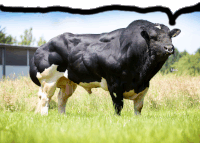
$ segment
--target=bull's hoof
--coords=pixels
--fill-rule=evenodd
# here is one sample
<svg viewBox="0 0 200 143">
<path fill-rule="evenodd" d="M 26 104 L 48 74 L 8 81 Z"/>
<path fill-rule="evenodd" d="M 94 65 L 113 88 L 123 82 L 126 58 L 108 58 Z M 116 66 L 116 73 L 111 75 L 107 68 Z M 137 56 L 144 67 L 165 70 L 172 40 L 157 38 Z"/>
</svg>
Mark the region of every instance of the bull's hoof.
<svg viewBox="0 0 200 143">
<path fill-rule="evenodd" d="M 115 115 L 120 116 L 121 116 L 121 109 L 120 111 L 116 110 L 115 111 Z"/>
<path fill-rule="evenodd" d="M 92 94 L 91 88 L 90 90 L 87 90 L 88 94 Z"/>
<path fill-rule="evenodd" d="M 116 116 L 121 116 L 121 114 L 119 113 L 115 113 Z"/>
<path fill-rule="evenodd" d="M 41 115 L 48 115 L 48 107 L 43 107 L 41 110 Z"/>
<path fill-rule="evenodd" d="M 137 111 L 134 112 L 136 116 L 140 116 L 141 114 L 141 112 Z"/>
<path fill-rule="evenodd" d="M 58 111 L 59 114 L 65 114 L 65 111 Z"/>
</svg>

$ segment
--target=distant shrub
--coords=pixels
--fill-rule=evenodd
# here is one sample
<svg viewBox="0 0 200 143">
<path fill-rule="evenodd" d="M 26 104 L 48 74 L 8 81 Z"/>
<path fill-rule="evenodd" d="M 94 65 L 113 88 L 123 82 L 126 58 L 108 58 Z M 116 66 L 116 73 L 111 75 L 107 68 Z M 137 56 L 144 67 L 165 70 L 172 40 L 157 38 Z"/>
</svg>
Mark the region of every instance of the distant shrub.
<svg viewBox="0 0 200 143">
<path fill-rule="evenodd" d="M 175 72 L 178 75 L 185 75 L 196 76 L 200 75 L 200 53 L 196 53 L 195 55 L 187 55 L 183 57 L 177 62 L 176 62 L 171 66 L 179 71 Z"/>
</svg>

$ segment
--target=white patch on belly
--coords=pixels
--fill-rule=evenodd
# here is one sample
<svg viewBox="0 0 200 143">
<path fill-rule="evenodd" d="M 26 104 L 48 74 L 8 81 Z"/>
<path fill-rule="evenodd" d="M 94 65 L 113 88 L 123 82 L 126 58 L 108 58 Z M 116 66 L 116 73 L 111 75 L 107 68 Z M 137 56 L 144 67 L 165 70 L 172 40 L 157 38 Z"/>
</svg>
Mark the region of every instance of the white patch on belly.
<svg viewBox="0 0 200 143">
<path fill-rule="evenodd" d="M 145 94 L 147 92 L 148 88 L 148 87 L 144 89 L 146 90 L 144 90 L 139 93 L 138 94 L 134 92 L 134 89 L 127 92 L 124 92 L 123 95 L 125 99 L 128 99 L 133 100 L 139 96 L 137 95 Z"/>
<path fill-rule="evenodd" d="M 67 68 L 64 74 L 64 78 L 65 76 L 68 80 L 68 71 Z"/>
<path fill-rule="evenodd" d="M 103 77 L 101 80 L 101 82 L 91 82 L 89 83 L 81 82 L 78 84 L 87 90 L 91 90 L 93 88 L 101 87 L 103 89 L 107 91 L 108 91 L 107 82 Z"/>
<path fill-rule="evenodd" d="M 103 78 L 102 79 L 100 83 L 101 87 L 102 88 L 107 91 L 108 91 L 107 81 Z"/>
<path fill-rule="evenodd" d="M 123 95 L 125 99 L 129 99 L 136 98 L 137 97 L 137 93 L 134 92 L 134 90 L 134 89 L 127 92 L 125 91 L 123 94 Z"/>
</svg>

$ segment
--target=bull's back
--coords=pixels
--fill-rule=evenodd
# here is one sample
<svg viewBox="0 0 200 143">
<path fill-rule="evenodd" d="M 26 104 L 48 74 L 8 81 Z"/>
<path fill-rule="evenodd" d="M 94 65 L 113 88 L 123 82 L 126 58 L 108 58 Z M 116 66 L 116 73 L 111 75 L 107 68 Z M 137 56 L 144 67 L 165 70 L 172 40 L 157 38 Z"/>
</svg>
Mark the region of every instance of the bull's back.
<svg viewBox="0 0 200 143">
<path fill-rule="evenodd" d="M 29 74 L 32 80 L 36 85 L 40 86 L 40 83 L 36 76 L 37 72 L 41 73 L 52 65 L 58 65 L 57 70 L 60 72 L 65 72 L 69 67 L 69 62 L 73 64 L 76 60 L 79 64 L 83 62 L 83 61 L 82 57 L 80 60 L 80 57 L 87 52 L 86 50 L 91 44 L 98 43 L 107 43 L 115 37 L 121 33 L 122 29 L 118 30 L 116 30 L 112 32 L 108 33 L 98 34 L 79 34 L 65 33 L 58 36 L 52 39 L 48 42 L 37 49 L 31 61 Z M 86 69 L 85 65 L 83 65 L 81 70 Z M 71 66 L 71 71 L 73 71 L 73 69 Z M 92 73 L 88 73 L 89 76 Z M 104 40 L 101 39 L 103 38 Z M 91 78 L 93 77 L 88 77 Z M 80 81 L 81 83 L 81 78 Z"/>
</svg>

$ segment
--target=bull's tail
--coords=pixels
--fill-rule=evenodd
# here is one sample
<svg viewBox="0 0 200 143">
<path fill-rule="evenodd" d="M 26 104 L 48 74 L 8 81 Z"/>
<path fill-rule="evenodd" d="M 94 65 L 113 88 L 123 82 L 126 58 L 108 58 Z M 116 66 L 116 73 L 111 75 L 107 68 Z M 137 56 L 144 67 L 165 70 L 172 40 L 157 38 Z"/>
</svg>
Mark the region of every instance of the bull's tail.
<svg viewBox="0 0 200 143">
<path fill-rule="evenodd" d="M 29 72 L 31 80 L 36 84 L 36 85 L 41 86 L 41 85 L 39 81 L 36 76 L 38 71 L 38 70 L 34 62 L 34 55 L 31 60 Z"/>
</svg>

